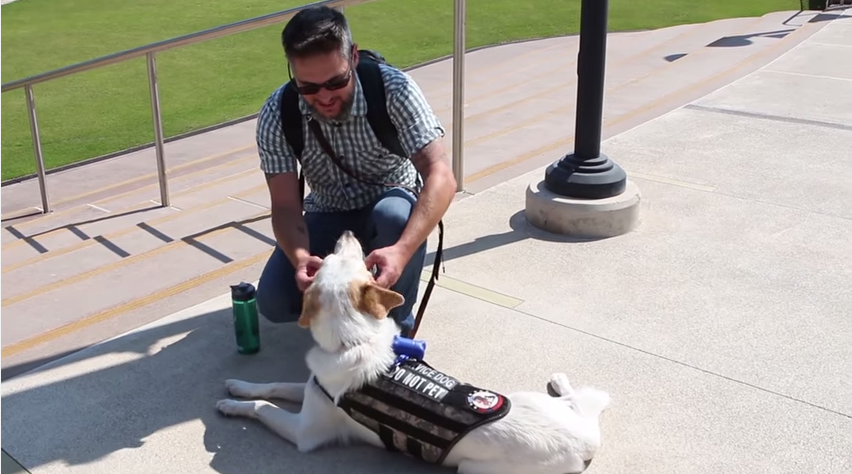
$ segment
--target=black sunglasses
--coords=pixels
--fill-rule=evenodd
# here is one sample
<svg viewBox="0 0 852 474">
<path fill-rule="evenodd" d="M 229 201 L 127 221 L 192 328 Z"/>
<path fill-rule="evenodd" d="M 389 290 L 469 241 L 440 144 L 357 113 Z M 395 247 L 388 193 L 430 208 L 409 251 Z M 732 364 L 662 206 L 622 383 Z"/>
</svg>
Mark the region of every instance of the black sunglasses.
<svg viewBox="0 0 852 474">
<path fill-rule="evenodd" d="M 300 86 L 296 83 L 295 79 L 291 77 L 292 84 L 298 93 L 302 95 L 313 95 L 318 93 L 324 88 L 330 91 L 338 90 L 348 85 L 351 79 L 353 70 L 350 68 L 348 72 L 340 76 L 331 79 L 321 84 L 316 84 L 308 83 Z"/>
<path fill-rule="evenodd" d="M 290 81 L 298 93 L 302 95 L 313 95 L 318 93 L 324 88 L 330 91 L 338 90 L 347 86 L 352 78 L 353 70 L 351 63 L 348 72 L 339 76 L 333 78 L 321 84 L 308 83 L 300 86 L 296 82 L 292 75 L 289 62 L 287 64 Z"/>
</svg>

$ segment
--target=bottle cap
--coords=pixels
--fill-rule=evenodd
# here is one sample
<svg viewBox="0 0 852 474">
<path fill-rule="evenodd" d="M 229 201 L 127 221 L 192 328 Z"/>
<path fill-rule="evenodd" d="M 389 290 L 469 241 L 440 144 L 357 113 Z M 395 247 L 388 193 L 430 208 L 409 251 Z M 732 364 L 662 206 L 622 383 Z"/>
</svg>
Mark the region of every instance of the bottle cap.
<svg viewBox="0 0 852 474">
<path fill-rule="evenodd" d="M 254 298 L 256 294 L 256 288 L 251 284 L 246 282 L 242 282 L 237 285 L 231 285 L 230 288 L 231 288 L 232 300 L 241 301 L 248 301 Z"/>
</svg>

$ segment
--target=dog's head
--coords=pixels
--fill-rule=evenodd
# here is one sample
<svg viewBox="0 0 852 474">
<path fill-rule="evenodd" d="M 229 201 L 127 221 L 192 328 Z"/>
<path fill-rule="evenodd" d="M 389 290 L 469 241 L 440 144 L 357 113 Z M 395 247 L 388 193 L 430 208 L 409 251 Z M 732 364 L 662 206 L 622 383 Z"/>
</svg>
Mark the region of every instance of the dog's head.
<svg viewBox="0 0 852 474">
<path fill-rule="evenodd" d="M 337 241 L 334 251 L 325 258 L 313 281 L 304 294 L 302 312 L 297 324 L 303 328 L 310 328 L 320 346 L 338 345 L 342 340 L 350 340 L 376 331 L 376 324 L 386 319 L 389 311 L 404 303 L 404 298 L 397 292 L 378 286 L 364 262 L 365 256 L 361 244 L 351 231 L 345 231 Z"/>
</svg>

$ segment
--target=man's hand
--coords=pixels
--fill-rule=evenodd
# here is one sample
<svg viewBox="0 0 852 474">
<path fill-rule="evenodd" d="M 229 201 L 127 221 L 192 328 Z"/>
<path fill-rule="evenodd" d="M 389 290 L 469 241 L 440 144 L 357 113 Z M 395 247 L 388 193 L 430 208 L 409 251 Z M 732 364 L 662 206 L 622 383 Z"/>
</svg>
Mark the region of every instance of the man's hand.
<svg viewBox="0 0 852 474">
<path fill-rule="evenodd" d="M 374 250 L 366 257 L 365 262 L 366 266 L 371 269 L 374 265 L 378 267 L 378 275 L 376 279 L 377 285 L 387 288 L 392 287 L 398 280 L 405 268 L 410 258 L 399 246 L 389 246 Z"/>
<path fill-rule="evenodd" d="M 322 259 L 316 256 L 309 255 L 300 259 L 296 268 L 295 279 L 296 285 L 303 294 L 313 281 L 314 278 L 322 263 Z"/>
</svg>

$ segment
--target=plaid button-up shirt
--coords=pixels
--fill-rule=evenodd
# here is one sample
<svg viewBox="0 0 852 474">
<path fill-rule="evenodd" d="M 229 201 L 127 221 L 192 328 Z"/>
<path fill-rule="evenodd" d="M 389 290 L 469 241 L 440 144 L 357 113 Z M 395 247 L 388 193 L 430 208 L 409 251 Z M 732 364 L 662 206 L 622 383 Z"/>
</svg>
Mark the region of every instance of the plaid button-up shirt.
<svg viewBox="0 0 852 474">
<path fill-rule="evenodd" d="M 419 190 L 422 181 L 409 157 L 435 139 L 444 135 L 445 131 L 429 105 L 419 87 L 407 73 L 385 65 L 380 66 L 385 85 L 388 113 L 399 134 L 400 143 L 409 156 L 399 157 L 383 147 L 371 128 L 366 116 L 367 104 L 360 81 L 355 73 L 355 97 L 348 119 L 338 123 L 316 120 L 338 157 L 349 170 L 363 179 L 381 183 L 399 183 Z M 303 121 L 304 148 L 301 159 L 302 170 L 311 192 L 305 199 L 304 208 L 306 212 L 342 211 L 363 208 L 374 202 L 386 189 L 381 186 L 368 185 L 352 178 L 337 167 L 324 151 L 308 128 L 307 121 Z M 279 88 L 267 99 L 258 116 L 256 137 L 261 169 L 266 173 L 297 172 L 297 164 L 293 151 L 283 134 L 280 111 L 280 99 L 285 85 Z M 303 116 L 312 114 L 303 98 L 299 96 L 299 104 Z"/>
</svg>

